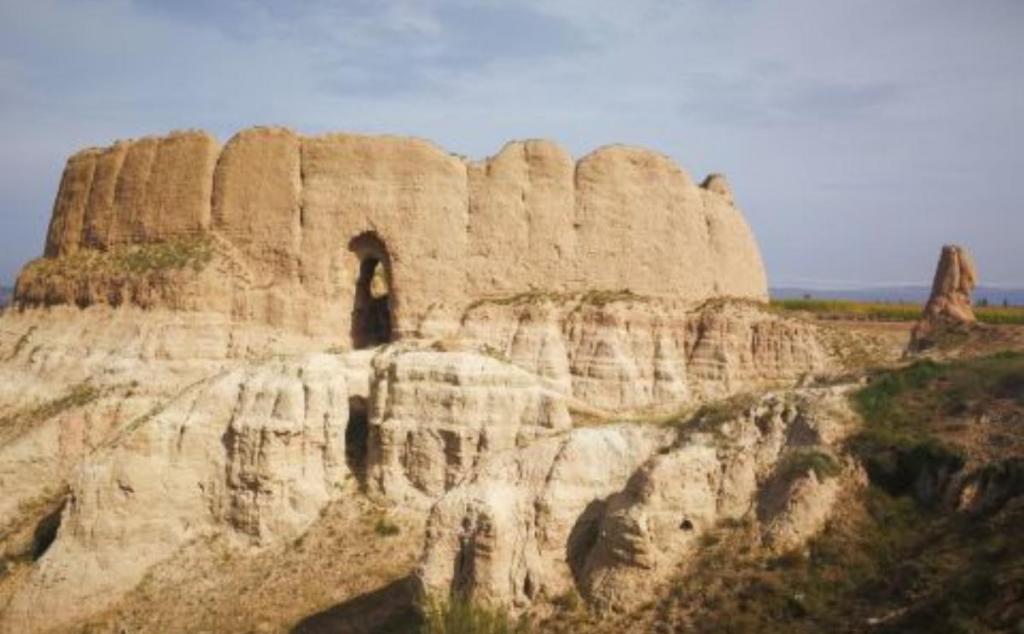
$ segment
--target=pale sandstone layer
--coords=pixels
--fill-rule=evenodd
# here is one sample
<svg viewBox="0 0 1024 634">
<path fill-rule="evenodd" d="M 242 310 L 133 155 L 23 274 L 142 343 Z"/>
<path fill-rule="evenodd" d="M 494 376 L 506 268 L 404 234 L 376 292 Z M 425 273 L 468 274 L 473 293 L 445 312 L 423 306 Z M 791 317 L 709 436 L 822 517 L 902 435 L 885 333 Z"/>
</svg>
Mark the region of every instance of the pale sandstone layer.
<svg viewBox="0 0 1024 634">
<path fill-rule="evenodd" d="M 392 322 L 397 336 L 414 334 L 426 315 L 451 318 L 475 300 L 532 291 L 558 292 L 621 291 L 695 302 L 723 296 L 765 300 L 765 274 L 756 243 L 722 176 L 713 176 L 700 186 L 669 159 L 651 151 L 621 146 L 604 147 L 575 162 L 566 151 L 548 141 L 511 142 L 492 158 L 470 163 L 420 139 L 344 134 L 304 137 L 282 128 L 254 128 L 240 132 L 222 148 L 205 132 L 183 132 L 82 151 L 69 159 L 55 204 L 43 262 L 29 265 L 19 280 L 16 298 L 21 305 L 75 303 L 82 305 L 125 303 L 221 312 L 240 319 L 337 337 L 339 345 L 347 344 L 362 254 L 352 241 L 369 233 L 380 242 L 390 283 Z M 217 275 L 197 266 L 177 269 L 170 285 L 161 276 L 141 281 L 115 273 L 126 249 L 145 243 L 192 244 L 209 244 Z M 86 276 L 76 274 L 84 257 L 105 273 Z"/>
<path fill-rule="evenodd" d="M 32 309 L 0 317 L 0 434 L 0 557 L 13 573 L 0 581 L 0 631 L 76 631 L 96 618 L 115 625 L 148 613 L 144 601 L 171 593 L 203 593 L 206 583 L 173 562 L 217 556 L 242 570 L 320 526 L 329 505 L 358 508 L 370 500 L 411 527 L 422 526 L 432 506 L 441 509 L 429 532 L 402 535 L 403 542 L 427 539 L 421 579 L 432 592 L 463 588 L 485 599 L 526 609 L 535 599 L 577 586 L 595 601 L 629 602 L 616 594 L 628 580 L 591 589 L 563 549 L 574 525 L 604 521 L 591 504 L 626 492 L 660 450 L 673 447 L 671 429 L 643 419 L 589 428 L 595 423 L 619 421 L 611 406 L 696 402 L 719 395 L 788 385 L 808 374 L 840 371 L 835 342 L 825 329 L 780 319 L 756 304 L 713 305 L 718 325 L 679 329 L 681 373 L 690 382 L 682 392 L 650 388 L 641 399 L 621 399 L 644 374 L 622 373 L 617 367 L 650 367 L 656 376 L 675 377 L 652 358 L 649 342 L 660 337 L 634 298 L 579 309 L 602 328 L 571 327 L 577 338 L 552 357 L 530 327 L 493 310 L 519 311 L 525 306 L 476 306 L 503 327 L 484 329 L 476 318 L 466 319 L 485 340 L 468 337 L 404 342 L 365 351 L 322 353 L 328 342 L 281 330 L 236 322 L 220 314 L 101 307 Z M 787 543 L 800 542 L 826 514 L 813 496 L 788 502 L 795 521 L 765 519 L 765 529 Z M 480 533 L 478 551 L 466 552 L 479 562 L 473 577 L 447 580 L 437 572 L 456 569 L 451 549 L 464 521 L 484 532 L 481 518 L 495 514 L 495 534 Z M 746 500 L 766 483 L 728 477 L 713 495 Z M 687 338 L 703 339 L 718 331 L 707 355 L 717 369 L 699 372 L 684 364 L 701 356 Z M 59 517 L 55 541 L 39 557 L 32 557 L 39 525 Z M 315 612 L 352 596 L 325 591 L 319 602 L 297 603 L 289 614 Z M 665 569 L 687 556 L 657 533 L 649 538 L 664 554 Z M 787 336 L 815 353 L 796 357 L 752 353 L 752 348 L 788 350 Z M 676 314 L 671 323 L 710 323 L 710 313 Z M 505 542 L 527 520 L 539 531 Z M 365 408 L 365 432 L 352 434 L 358 408 Z M 545 310 L 577 309 L 578 303 L 550 301 Z M 735 423 L 759 438 L 761 422 Z M 509 550 L 486 555 L 487 540 Z M 490 342 L 520 342 L 500 352 Z M 541 370 L 555 365 L 569 369 L 565 375 Z M 820 442 L 827 452 L 837 441 L 831 436 Z M 273 621 L 270 632 L 288 628 L 289 623 Z M 764 458 L 765 473 L 778 457 Z M 216 609 L 229 611 L 230 596 Z"/>
<path fill-rule="evenodd" d="M 483 343 L 493 352 L 542 377 L 588 405 L 614 411 L 669 406 L 724 396 L 747 390 L 794 383 L 806 375 L 834 368 L 837 360 L 828 337 L 812 324 L 782 317 L 753 303 L 713 301 L 698 305 L 619 294 L 608 296 L 597 294 L 554 296 L 531 294 L 509 300 L 476 303 L 461 319 L 460 336 Z"/>
</svg>

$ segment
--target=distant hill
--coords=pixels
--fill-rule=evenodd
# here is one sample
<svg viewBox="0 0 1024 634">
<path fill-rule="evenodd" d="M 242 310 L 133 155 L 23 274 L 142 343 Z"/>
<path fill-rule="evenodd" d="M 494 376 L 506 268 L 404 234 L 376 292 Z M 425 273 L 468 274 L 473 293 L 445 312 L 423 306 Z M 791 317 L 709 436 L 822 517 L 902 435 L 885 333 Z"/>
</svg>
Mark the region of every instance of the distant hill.
<svg viewBox="0 0 1024 634">
<path fill-rule="evenodd" d="M 770 296 L 774 299 L 796 299 L 808 296 L 818 299 L 838 299 L 871 302 L 924 303 L 929 296 L 930 286 L 902 286 L 849 289 L 815 289 L 795 287 L 770 287 Z M 1009 305 L 1024 305 L 1024 289 L 1020 288 L 986 287 L 982 286 L 975 289 L 974 296 L 975 302 L 985 299 L 992 305 L 1002 305 L 1005 299 Z"/>
<path fill-rule="evenodd" d="M 0 286 L 0 307 L 6 306 L 10 301 L 13 296 L 13 289 L 9 287 Z"/>
</svg>

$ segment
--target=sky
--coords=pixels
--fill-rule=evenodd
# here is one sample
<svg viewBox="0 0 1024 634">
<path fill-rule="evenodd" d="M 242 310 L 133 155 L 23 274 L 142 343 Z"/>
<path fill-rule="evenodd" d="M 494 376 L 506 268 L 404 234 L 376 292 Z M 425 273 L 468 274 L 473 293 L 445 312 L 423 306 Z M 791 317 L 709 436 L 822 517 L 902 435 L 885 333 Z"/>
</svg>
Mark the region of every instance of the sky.
<svg viewBox="0 0 1024 634">
<path fill-rule="evenodd" d="M 648 147 L 671 156 L 698 181 L 709 172 L 725 172 L 760 244 L 772 286 L 838 287 L 929 282 L 942 243 L 957 242 L 972 250 L 985 284 L 1024 287 L 1024 3 L 1017 0 L 588 0 L 430 1 L 390 0 L 0 0 L 0 284 L 11 285 L 22 263 L 40 255 L 64 160 L 80 147 L 185 128 L 207 129 L 223 142 L 240 129 L 259 124 L 286 125 L 304 133 L 339 131 L 406 134 L 431 139 L 450 151 L 480 159 L 493 154 L 509 139 L 551 138 L 579 157 L 604 144 L 619 143 Z"/>
</svg>

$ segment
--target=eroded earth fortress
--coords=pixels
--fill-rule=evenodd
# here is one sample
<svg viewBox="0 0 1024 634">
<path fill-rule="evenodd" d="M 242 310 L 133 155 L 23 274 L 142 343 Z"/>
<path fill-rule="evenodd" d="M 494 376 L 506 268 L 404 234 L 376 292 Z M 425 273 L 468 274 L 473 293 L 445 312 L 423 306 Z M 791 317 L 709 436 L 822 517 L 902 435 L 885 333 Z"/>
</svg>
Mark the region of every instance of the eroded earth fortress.
<svg viewBox="0 0 1024 634">
<path fill-rule="evenodd" d="M 337 134 L 305 138 L 283 128 L 256 128 L 238 133 L 223 148 L 208 134 L 190 131 L 85 150 L 68 159 L 42 258 L 28 264 L 17 281 L 15 304 L 0 320 L 0 631 L 319 631 L 362 631 L 343 615 L 373 598 L 381 608 L 353 619 L 366 627 L 411 603 L 410 596 L 465 596 L 518 613 L 541 613 L 559 597 L 577 596 L 596 609 L 632 610 L 701 548 L 703 534 L 721 522 L 748 522 L 763 549 L 784 551 L 820 531 L 842 491 L 863 485 L 862 473 L 837 450 L 852 424 L 843 386 L 828 386 L 871 343 L 770 310 L 759 250 L 723 176 L 712 174 L 699 185 L 667 157 L 622 145 L 602 148 L 577 161 L 550 141 L 513 142 L 485 161 L 469 162 L 418 139 Z M 825 478 L 800 460 L 822 454 L 839 466 L 840 477 Z"/>
</svg>

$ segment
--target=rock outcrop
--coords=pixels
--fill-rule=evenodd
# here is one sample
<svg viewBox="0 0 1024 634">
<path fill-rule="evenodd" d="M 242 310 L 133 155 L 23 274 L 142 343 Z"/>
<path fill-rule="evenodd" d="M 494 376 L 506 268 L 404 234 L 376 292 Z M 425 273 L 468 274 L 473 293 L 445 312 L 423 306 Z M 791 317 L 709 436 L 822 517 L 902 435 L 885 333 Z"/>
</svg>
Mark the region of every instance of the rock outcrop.
<svg viewBox="0 0 1024 634">
<path fill-rule="evenodd" d="M 317 526 L 329 505 L 359 508 L 371 503 L 432 527 L 401 539 L 427 543 L 420 566 L 422 582 L 432 591 L 463 590 L 480 598 L 526 610 L 543 598 L 578 589 L 596 602 L 630 602 L 621 587 L 647 564 L 641 555 L 622 561 L 597 553 L 616 552 L 630 518 L 692 514 L 695 535 L 715 521 L 755 508 L 752 498 L 773 481 L 769 473 L 798 437 L 827 451 L 840 438 L 780 404 L 732 423 L 738 435 L 719 447 L 716 434 L 689 436 L 685 442 L 644 408 L 679 408 L 746 390 L 789 386 L 805 375 L 837 368 L 828 338 L 814 326 L 791 323 L 752 303 L 724 304 L 690 314 L 631 299 L 605 298 L 605 305 L 553 299 L 536 305 L 479 305 L 469 312 L 460 338 L 399 342 L 370 350 L 318 353 L 325 341 L 231 320 L 219 314 L 99 307 L 15 311 L 4 315 L 0 343 L 0 562 L 14 573 L 0 579 L 0 631 L 62 631 L 95 618 L 114 619 L 136 588 L 197 582 L 172 562 L 225 556 L 237 566 L 285 546 Z M 763 516 L 767 540 L 799 544 L 827 513 L 829 496 L 803 495 L 812 482 L 778 494 L 794 500 Z M 703 516 L 686 496 L 669 495 L 698 463 L 710 469 L 714 512 Z M 647 518 L 642 540 L 661 572 L 686 559 L 692 540 L 669 543 Z M 52 523 L 52 542 L 40 545 L 34 535 Z M 671 341 L 679 356 L 658 355 Z"/>
<path fill-rule="evenodd" d="M 921 320 L 916 324 L 912 334 L 911 349 L 924 349 L 934 344 L 934 335 L 948 329 L 969 326 L 977 322 L 972 307 L 971 294 L 977 283 L 977 272 L 973 259 L 964 247 L 953 245 L 945 245 L 942 249 L 935 273 L 932 289 Z"/>
<path fill-rule="evenodd" d="M 530 444 L 539 438 L 563 432 L 572 426 L 565 396 L 547 387 L 535 375 L 492 358 L 466 352 L 394 351 L 375 358 L 370 402 L 367 456 L 368 478 L 371 488 L 389 498 L 427 509 L 437 497 L 469 476 L 475 466 L 489 454 L 501 453 Z"/>
<path fill-rule="evenodd" d="M 79 467 L 67 474 L 67 490 L 58 537 L 4 610 L 9 622 L 36 623 L 34 613 L 43 612 L 50 627 L 66 626 L 105 609 L 142 580 L 146 573 L 190 543 L 226 533 L 261 547 L 302 534 L 329 501 L 357 487 L 346 463 L 347 390 L 343 365 L 333 356 L 314 357 L 216 373 L 168 402 L 112 430 Z M 0 468 L 17 456 L 17 443 L 0 453 Z"/>
<path fill-rule="evenodd" d="M 337 346 L 349 346 L 358 339 L 359 287 L 362 277 L 382 266 L 388 279 L 391 338 L 414 335 L 427 314 L 448 327 L 475 300 L 534 291 L 573 293 L 629 290 L 637 294 L 697 302 L 720 296 L 765 300 L 767 282 L 758 249 L 723 177 L 715 175 L 699 187 L 669 159 L 653 152 L 621 146 L 603 147 L 576 162 L 561 148 L 548 141 L 512 142 L 486 161 L 467 162 L 419 139 L 335 134 L 306 138 L 281 128 L 254 128 L 240 132 L 222 148 L 205 132 L 184 132 L 81 151 L 68 161 L 56 201 L 43 259 L 28 265 L 18 280 L 16 299 L 21 306 L 65 304 L 126 304 L 219 312 L 240 319 L 334 338 Z M 199 250 L 203 258 L 186 257 Z"/>
<path fill-rule="evenodd" d="M 963 323 L 972 323 L 976 321 L 972 308 L 971 294 L 977 283 L 977 272 L 973 259 L 964 247 L 953 245 L 945 245 L 942 250 L 936 271 L 931 294 L 926 306 L 924 316 L 928 320 L 946 319 Z"/>
<path fill-rule="evenodd" d="M 564 438 L 543 440 L 521 450 L 488 458 L 466 482 L 448 492 L 432 509 L 427 528 L 427 543 L 418 576 L 428 591 L 443 594 L 454 592 L 522 610 L 536 601 L 578 591 L 591 602 L 604 607 L 633 608 L 643 602 L 701 546 L 701 537 L 723 522 L 753 521 L 762 527 L 765 544 L 780 549 L 797 545 L 820 530 L 844 484 L 856 486 L 856 479 L 841 476 L 842 469 L 834 457 L 854 418 L 840 390 L 810 390 L 788 398 L 770 397 L 732 414 L 681 420 L 679 428 L 645 425 L 616 425 L 575 429 Z M 831 468 L 816 472 L 807 455 Z"/>
<path fill-rule="evenodd" d="M 815 325 L 784 318 L 754 303 L 714 301 L 694 307 L 682 302 L 648 299 L 627 293 L 556 296 L 530 293 L 510 300 L 477 303 L 464 315 L 459 335 L 481 342 L 511 362 L 550 381 L 562 391 L 590 405 L 612 411 L 672 406 L 767 387 L 793 384 L 803 377 L 837 367 L 827 336 Z"/>
<path fill-rule="evenodd" d="M 209 134 L 186 132 L 83 151 L 68 160 L 42 260 L 28 264 L 17 281 L 17 307 L 0 314 L 0 632 L 183 630 L 286 631 L 302 618 L 376 589 L 418 587 L 442 599 L 454 593 L 523 612 L 576 592 L 594 606 L 629 609 L 691 560 L 707 535 L 723 522 L 746 522 L 769 551 L 798 547 L 821 528 L 843 491 L 857 482 L 840 456 L 850 417 L 842 387 L 803 387 L 846 370 L 839 335 L 820 325 L 783 316 L 765 305 L 766 283 L 760 255 L 724 177 L 712 174 L 699 187 L 664 155 L 622 146 L 604 147 L 577 161 L 549 141 L 514 142 L 486 161 L 469 162 L 418 139 L 334 134 L 307 138 L 277 127 L 237 133 L 222 149 Z M 338 584 L 340 571 L 308 595 L 293 555 L 322 572 L 338 552 L 364 559 L 333 562 L 361 579 Z M 281 596 L 251 610 L 240 597 L 264 597 L 271 576 Z M 961 293 L 973 278 L 960 263 L 950 293 Z"/>
</svg>

